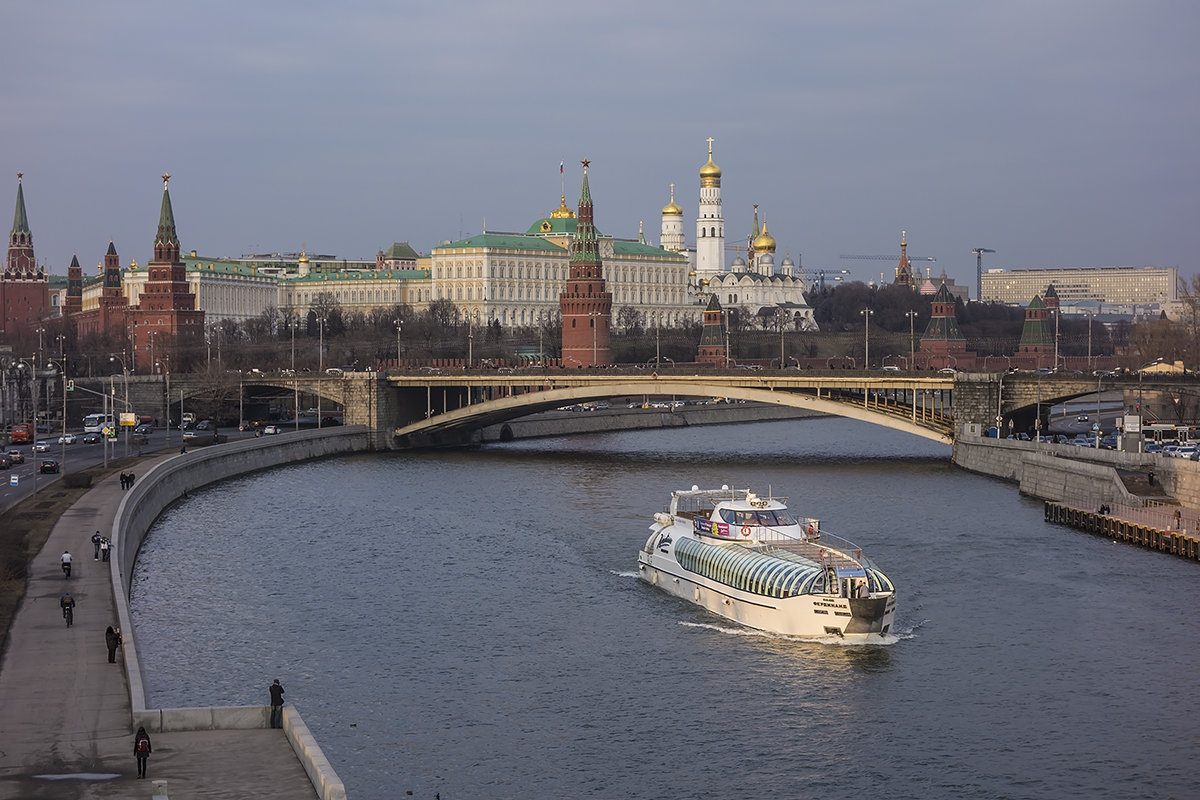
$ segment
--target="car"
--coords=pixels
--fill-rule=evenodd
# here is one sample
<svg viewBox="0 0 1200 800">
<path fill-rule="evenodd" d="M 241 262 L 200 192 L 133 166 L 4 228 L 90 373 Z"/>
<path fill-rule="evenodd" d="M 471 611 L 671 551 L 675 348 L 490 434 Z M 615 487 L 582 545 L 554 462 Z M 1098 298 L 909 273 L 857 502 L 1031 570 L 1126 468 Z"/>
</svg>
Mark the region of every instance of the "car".
<svg viewBox="0 0 1200 800">
<path fill-rule="evenodd" d="M 49 452 L 52 443 L 46 440 L 36 441 L 32 449 L 35 452 Z"/>
<path fill-rule="evenodd" d="M 60 466 L 57 460 L 50 459 L 43 459 L 40 463 L 39 472 L 43 474 L 60 473 Z"/>
<path fill-rule="evenodd" d="M 10 449 L 4 454 L 8 457 L 11 464 L 22 464 L 26 461 L 24 456 L 18 449 Z"/>
<path fill-rule="evenodd" d="M 133 432 L 136 434 L 141 434 L 145 435 L 153 432 L 153 426 L 149 423 L 141 423 L 135 427 Z"/>
<path fill-rule="evenodd" d="M 438 373 L 441 371 L 440 368 L 433 366 L 421 366 L 419 369 L 420 372 L 427 373 Z"/>
<path fill-rule="evenodd" d="M 330 376 L 338 377 L 343 375 L 343 369 L 338 367 L 330 367 L 325 370 L 325 373 Z"/>
<path fill-rule="evenodd" d="M 66 433 L 58 438 L 58 444 L 74 444 L 77 442 L 77 438 L 76 434 L 72 433 Z"/>
<path fill-rule="evenodd" d="M 82 438 L 82 443 L 89 444 L 98 443 L 102 441 L 102 435 L 98 432 L 88 432 Z"/>
<path fill-rule="evenodd" d="M 895 365 L 886 365 L 881 369 L 884 371 L 897 372 L 901 371 L 900 367 Z"/>
<path fill-rule="evenodd" d="M 13 466 L 11 459 L 5 454 L 0 454 L 0 469 L 7 469 Z"/>
<path fill-rule="evenodd" d="M 281 433 L 281 429 L 275 425 L 266 425 L 262 430 L 263 435 L 276 435 Z"/>
<path fill-rule="evenodd" d="M 953 367 L 944 367 L 938 370 L 940 374 L 948 374 L 952 375 L 957 373 L 959 371 Z"/>
<path fill-rule="evenodd" d="M 199 431 L 215 431 L 216 427 L 215 422 L 211 419 L 205 419 L 195 423 L 194 430 Z"/>
<path fill-rule="evenodd" d="M 1079 422 L 1088 422 L 1090 418 L 1087 414 L 1079 414 L 1076 419 Z"/>
</svg>

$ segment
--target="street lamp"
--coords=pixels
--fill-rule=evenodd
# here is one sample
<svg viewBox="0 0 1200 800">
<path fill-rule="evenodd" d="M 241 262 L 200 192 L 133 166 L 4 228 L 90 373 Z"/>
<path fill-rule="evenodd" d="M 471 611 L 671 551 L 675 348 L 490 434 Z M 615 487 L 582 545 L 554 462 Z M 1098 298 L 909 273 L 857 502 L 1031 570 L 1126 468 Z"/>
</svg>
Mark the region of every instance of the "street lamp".
<svg viewBox="0 0 1200 800">
<path fill-rule="evenodd" d="M 786 356 L 784 335 L 785 329 L 785 320 L 786 312 L 782 309 L 776 308 L 776 319 L 780 335 L 780 369 L 786 368 Z"/>
<path fill-rule="evenodd" d="M 396 343 L 397 365 L 397 369 L 400 369 L 401 355 L 401 337 L 403 320 L 398 318 L 393 321 L 396 329 Z"/>
<path fill-rule="evenodd" d="M 110 362 L 120 361 L 122 368 L 124 387 L 124 396 L 125 412 L 128 413 L 130 409 L 128 391 L 128 376 L 129 374 L 126 363 L 123 357 L 114 354 L 110 354 Z M 122 425 L 125 429 L 125 456 L 128 457 L 129 439 L 129 425 Z"/>
<path fill-rule="evenodd" d="M 588 313 L 593 333 L 593 359 L 591 365 L 592 367 L 596 367 L 598 358 L 597 333 L 597 318 L 603 317 L 603 313 L 594 311 Z"/>
<path fill-rule="evenodd" d="M 34 446 L 36 446 L 38 436 L 36 419 L 37 411 L 37 400 L 38 390 L 36 382 L 36 363 L 31 355 L 30 360 L 18 359 L 18 363 L 24 368 L 28 368 L 30 373 L 31 380 L 30 385 L 30 391 L 32 399 L 31 422 L 31 429 L 33 433 Z M 39 469 L 35 463 L 33 471 L 33 494 L 36 495 Z"/>
<path fill-rule="evenodd" d="M 864 341 L 865 345 L 864 364 L 864 370 L 870 370 L 869 345 L 869 319 L 874 313 L 872 309 L 867 308 L 860 311 L 860 314 L 864 316 L 865 325 L 864 330 Z"/>
<path fill-rule="evenodd" d="M 473 328 L 478 319 L 478 312 L 476 311 L 467 316 L 468 326 L 468 350 L 467 369 L 470 369 L 473 363 Z"/>
<path fill-rule="evenodd" d="M 915 319 L 918 314 L 917 310 L 909 310 L 904 314 L 910 319 L 910 356 L 909 369 L 915 369 Z"/>
<path fill-rule="evenodd" d="M 322 426 L 322 407 L 321 382 L 324 377 L 323 356 L 324 358 L 323 331 L 325 320 L 324 316 L 318 316 L 317 319 L 319 326 L 319 361 L 317 403 L 317 423 L 318 431 Z"/>
</svg>

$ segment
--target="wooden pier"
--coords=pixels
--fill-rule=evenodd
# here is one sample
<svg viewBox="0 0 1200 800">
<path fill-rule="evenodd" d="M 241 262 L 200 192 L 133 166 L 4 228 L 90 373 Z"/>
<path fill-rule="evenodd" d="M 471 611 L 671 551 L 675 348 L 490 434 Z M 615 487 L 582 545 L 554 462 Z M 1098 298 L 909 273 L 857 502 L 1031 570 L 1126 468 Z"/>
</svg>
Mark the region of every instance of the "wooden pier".
<svg viewBox="0 0 1200 800">
<path fill-rule="evenodd" d="M 1044 507 L 1046 521 L 1067 526 L 1112 540 L 1166 553 L 1190 560 L 1200 560 L 1200 537 L 1186 533 L 1181 529 L 1161 528 L 1129 521 L 1115 516 L 1101 514 L 1047 501 Z"/>
</svg>

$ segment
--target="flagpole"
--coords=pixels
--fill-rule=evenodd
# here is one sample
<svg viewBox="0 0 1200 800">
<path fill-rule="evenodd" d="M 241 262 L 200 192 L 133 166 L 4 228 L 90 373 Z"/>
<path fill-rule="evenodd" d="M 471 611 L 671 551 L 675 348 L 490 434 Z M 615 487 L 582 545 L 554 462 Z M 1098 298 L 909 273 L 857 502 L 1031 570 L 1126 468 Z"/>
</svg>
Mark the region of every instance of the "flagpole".
<svg viewBox="0 0 1200 800">
<path fill-rule="evenodd" d="M 560 160 L 560 184 L 561 196 L 565 197 L 565 178 L 564 171 L 565 159 Z"/>
</svg>

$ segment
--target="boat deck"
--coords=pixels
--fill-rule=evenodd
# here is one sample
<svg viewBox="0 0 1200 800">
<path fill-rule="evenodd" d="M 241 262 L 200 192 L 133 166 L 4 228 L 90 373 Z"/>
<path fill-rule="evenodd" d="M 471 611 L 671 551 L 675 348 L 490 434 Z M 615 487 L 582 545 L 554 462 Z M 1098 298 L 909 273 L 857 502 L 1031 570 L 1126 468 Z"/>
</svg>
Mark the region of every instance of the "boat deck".
<svg viewBox="0 0 1200 800">
<path fill-rule="evenodd" d="M 767 554 L 774 550 L 783 550 L 800 556 L 825 567 L 838 569 L 860 567 L 864 566 L 860 552 L 848 542 L 822 541 L 822 534 L 818 533 L 813 539 L 801 540 L 779 534 L 770 539 L 752 538 L 738 540 L 697 532 L 698 536 L 723 544 L 735 543 L 747 549 Z M 675 516 L 692 520 L 707 517 L 702 513 L 680 511 Z M 826 539 L 836 538 L 825 534 Z"/>
</svg>

